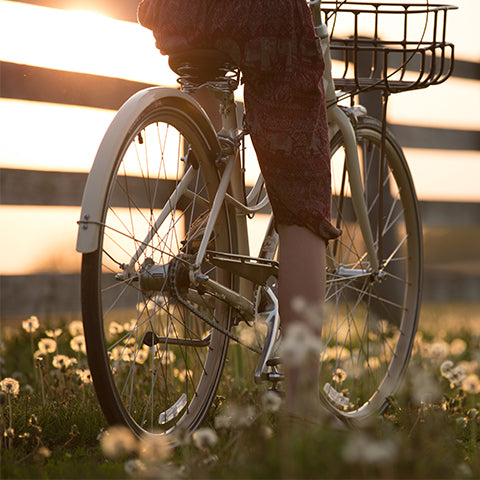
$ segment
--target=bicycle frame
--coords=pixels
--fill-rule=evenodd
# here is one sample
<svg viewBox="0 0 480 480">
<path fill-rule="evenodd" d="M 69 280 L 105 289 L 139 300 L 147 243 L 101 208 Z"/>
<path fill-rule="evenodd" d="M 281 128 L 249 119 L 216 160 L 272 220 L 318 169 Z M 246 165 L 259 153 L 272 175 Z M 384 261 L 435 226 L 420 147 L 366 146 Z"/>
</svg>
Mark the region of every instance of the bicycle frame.
<svg viewBox="0 0 480 480">
<path fill-rule="evenodd" d="M 231 93 L 224 92 L 221 101 L 222 130 L 217 135 L 209 119 L 198 103 L 187 94 L 173 89 L 154 87 L 139 92 L 128 100 L 114 120 L 115 127 L 105 134 L 106 144 L 118 146 L 131 123 L 149 103 L 173 96 L 180 98 L 186 110 L 193 108 L 202 111 L 204 118 L 202 128 L 207 134 L 209 144 L 218 146 L 219 139 L 224 140 L 231 148 L 222 156 L 223 171 L 202 241 L 197 254 L 195 264 L 190 272 L 190 279 L 193 285 L 205 284 L 242 313 L 247 318 L 254 316 L 253 293 L 250 281 L 241 278 L 238 292 L 225 288 L 201 273 L 200 268 L 207 251 L 207 246 L 221 207 L 224 201 L 231 202 L 239 213 L 236 217 L 239 255 L 248 258 L 250 253 L 246 220 L 246 215 L 261 210 L 267 201 L 251 205 L 251 194 L 246 200 L 238 144 L 239 131 L 237 121 L 235 101 Z M 353 125 L 347 115 L 337 103 L 332 71 L 328 31 L 326 26 L 321 20 L 321 0 L 311 0 L 310 5 L 315 23 L 316 32 L 320 40 L 325 62 L 324 85 L 326 96 L 330 138 L 339 130 L 343 136 L 346 150 L 347 166 L 353 204 L 368 253 L 371 271 L 378 272 L 380 266 L 376 254 L 372 232 L 363 193 L 362 180 Z M 106 155 L 99 149 L 88 179 L 82 203 L 82 209 L 76 249 L 83 254 L 97 250 L 102 223 L 101 200 L 105 195 L 117 155 Z M 124 270 L 118 279 L 126 279 L 135 273 L 134 266 L 152 236 L 162 223 L 161 215 Z M 271 221 L 261 248 L 260 258 L 274 259 L 277 238 Z M 172 197 L 183 193 L 188 182 L 187 177 L 185 182 L 181 182 L 165 205 L 166 209 Z M 346 269 L 340 273 L 347 278 L 372 273 Z M 253 191 L 257 192 L 264 182 L 260 176 Z"/>
</svg>

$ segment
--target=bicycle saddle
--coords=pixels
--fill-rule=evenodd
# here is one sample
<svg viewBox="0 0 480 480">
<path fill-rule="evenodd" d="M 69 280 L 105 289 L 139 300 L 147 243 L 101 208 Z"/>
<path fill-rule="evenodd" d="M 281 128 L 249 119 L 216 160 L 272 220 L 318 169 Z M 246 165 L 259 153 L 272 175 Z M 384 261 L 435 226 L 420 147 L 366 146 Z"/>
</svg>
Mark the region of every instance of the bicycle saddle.
<svg viewBox="0 0 480 480">
<path fill-rule="evenodd" d="M 169 55 L 169 66 L 174 72 L 181 76 L 187 76 L 201 83 L 204 83 L 224 76 L 228 72 L 236 69 L 235 64 L 228 55 L 218 50 L 212 49 L 193 49 L 174 53 Z"/>
</svg>

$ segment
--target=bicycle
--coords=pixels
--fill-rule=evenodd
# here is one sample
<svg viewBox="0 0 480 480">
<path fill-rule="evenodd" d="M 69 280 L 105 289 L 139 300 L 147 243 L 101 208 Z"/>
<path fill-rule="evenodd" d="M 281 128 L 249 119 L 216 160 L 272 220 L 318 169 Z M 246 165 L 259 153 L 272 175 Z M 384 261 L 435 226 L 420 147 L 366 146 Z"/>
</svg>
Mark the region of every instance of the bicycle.
<svg viewBox="0 0 480 480">
<path fill-rule="evenodd" d="M 178 430 L 192 431 L 200 425 L 214 400 L 231 340 L 260 355 L 254 375 L 256 383 L 271 382 L 273 389 L 284 378 L 278 354 L 281 332 L 276 295 L 277 261 L 277 237 L 271 218 L 258 257 L 250 256 L 246 219 L 269 208 L 261 174 L 250 191 L 245 185 L 245 143 L 248 132 L 238 127 L 236 105 L 233 94 L 240 81 L 240 73 L 227 57 L 213 51 L 194 51 L 170 57 L 170 67 L 179 74 L 180 90 L 155 87 L 138 92 L 121 107 L 102 140 L 85 188 L 76 249 L 82 253 L 82 309 L 89 364 L 99 401 L 108 422 L 126 424 L 136 435 L 173 433 Z M 401 382 L 411 354 L 421 302 L 422 268 L 422 232 L 415 187 L 401 147 L 382 121 L 369 117 L 365 109 L 353 100 L 360 91 L 377 89 L 385 93 L 384 109 L 389 94 L 437 84 L 447 79 L 453 69 L 453 46 L 445 40 L 446 15 L 452 6 L 392 3 L 388 4 L 311 0 L 310 5 L 326 63 L 324 81 L 327 101 L 332 159 L 333 223 L 344 233 L 329 245 L 327 256 L 327 290 L 323 319 L 320 390 L 325 406 L 347 423 L 357 425 L 383 410 Z M 205 112 L 189 94 L 207 85 L 221 100 L 222 129 L 217 134 Z M 401 19 L 403 33 L 400 41 L 380 40 L 380 21 L 385 15 Z M 410 41 L 408 23 L 413 16 L 435 17 L 431 37 L 426 26 L 419 41 Z M 333 32 L 342 15 L 352 22 L 354 36 L 335 38 Z M 235 331 L 251 324 L 261 344 L 245 342 Z M 332 79 L 332 54 L 344 59 L 343 77 Z M 360 36 L 362 18 L 373 19 L 373 40 Z M 370 58 L 368 74 L 359 74 L 364 57 Z M 351 98 L 350 105 L 340 105 L 340 98 Z M 406 68 L 416 64 L 414 79 Z"/>
</svg>

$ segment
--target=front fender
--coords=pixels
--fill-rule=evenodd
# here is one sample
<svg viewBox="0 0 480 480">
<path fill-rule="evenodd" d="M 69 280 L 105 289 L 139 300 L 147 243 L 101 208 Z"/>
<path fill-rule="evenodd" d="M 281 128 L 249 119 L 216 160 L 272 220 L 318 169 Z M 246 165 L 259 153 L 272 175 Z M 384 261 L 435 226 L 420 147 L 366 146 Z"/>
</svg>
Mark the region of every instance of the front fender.
<svg viewBox="0 0 480 480">
<path fill-rule="evenodd" d="M 125 138 L 131 134 L 131 129 L 135 128 L 137 120 L 152 103 L 161 102 L 168 102 L 170 108 L 176 108 L 194 118 L 204 136 L 205 144 L 212 152 L 212 158 L 215 159 L 217 154 L 220 149 L 214 128 L 203 109 L 193 98 L 182 92 L 171 88 L 153 87 L 138 92 L 134 95 L 120 108 L 106 132 L 99 147 L 84 190 L 76 247 L 77 251 L 81 253 L 89 253 L 95 251 L 99 245 L 99 234 L 103 217 L 104 202 L 107 195 L 111 177 L 114 173 L 119 155 L 124 147 Z"/>
</svg>

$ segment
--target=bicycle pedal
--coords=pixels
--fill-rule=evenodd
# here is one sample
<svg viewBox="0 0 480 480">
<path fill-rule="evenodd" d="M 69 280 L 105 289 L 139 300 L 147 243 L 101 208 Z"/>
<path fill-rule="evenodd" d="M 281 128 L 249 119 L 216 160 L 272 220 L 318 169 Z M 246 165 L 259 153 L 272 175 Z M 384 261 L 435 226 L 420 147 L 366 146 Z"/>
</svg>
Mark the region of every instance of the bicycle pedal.
<svg viewBox="0 0 480 480">
<path fill-rule="evenodd" d="M 272 367 L 274 367 L 282 364 L 282 361 L 280 357 L 274 357 L 267 360 L 266 365 Z"/>
</svg>

